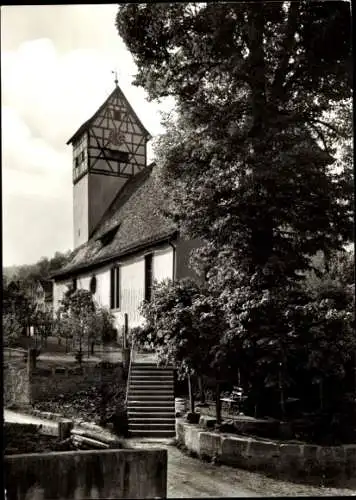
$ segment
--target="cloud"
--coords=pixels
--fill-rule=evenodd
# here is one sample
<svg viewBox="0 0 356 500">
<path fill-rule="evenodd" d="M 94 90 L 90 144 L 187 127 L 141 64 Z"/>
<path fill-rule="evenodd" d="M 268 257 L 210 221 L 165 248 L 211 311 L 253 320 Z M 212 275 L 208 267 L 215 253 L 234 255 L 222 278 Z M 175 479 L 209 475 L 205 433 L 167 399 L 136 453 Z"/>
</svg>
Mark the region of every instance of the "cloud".
<svg viewBox="0 0 356 500">
<path fill-rule="evenodd" d="M 44 255 L 53 255 L 56 250 L 67 249 L 72 239 L 72 173 L 71 148 L 65 144 L 80 125 L 90 117 L 112 91 L 114 83 L 113 70 L 118 69 L 120 86 L 145 126 L 153 136 L 162 133 L 159 110 L 167 110 L 172 106 L 172 102 L 164 102 L 161 106 L 147 102 L 144 90 L 131 85 L 136 68 L 131 55 L 118 35 L 114 24 L 117 5 L 54 5 L 50 6 L 20 6 L 2 7 L 2 51 L 1 55 L 2 75 L 2 132 L 4 265 L 29 262 Z M 60 226 L 57 231 L 54 221 Z"/>
</svg>

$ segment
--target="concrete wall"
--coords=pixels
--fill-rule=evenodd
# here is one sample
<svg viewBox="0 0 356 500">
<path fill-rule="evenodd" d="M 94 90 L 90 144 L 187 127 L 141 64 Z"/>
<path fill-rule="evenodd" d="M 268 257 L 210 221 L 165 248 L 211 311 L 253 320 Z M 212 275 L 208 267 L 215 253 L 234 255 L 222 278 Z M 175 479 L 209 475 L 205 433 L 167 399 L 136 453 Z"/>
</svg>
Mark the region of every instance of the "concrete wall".
<svg viewBox="0 0 356 500">
<path fill-rule="evenodd" d="M 167 450 L 110 450 L 98 451 L 89 451 L 29 454 L 5 456 L 5 486 L 8 499 L 15 500 L 65 499 L 92 498 L 100 499 L 109 498 L 165 498 L 167 491 Z"/>
<path fill-rule="evenodd" d="M 4 386 L 4 405 L 8 406 L 16 404 L 29 404 L 31 400 L 31 392 L 30 377 L 27 365 L 19 361 L 17 362 L 5 362 L 3 366 Z"/>
<path fill-rule="evenodd" d="M 4 406 L 9 407 L 13 405 L 28 405 L 31 401 L 31 382 L 27 364 L 20 360 L 12 362 L 8 361 L 4 362 L 3 367 L 4 387 L 3 400 Z"/>
<path fill-rule="evenodd" d="M 55 313 L 59 307 L 60 306 L 60 302 L 68 288 L 71 284 L 71 280 L 65 280 L 61 281 L 58 281 L 54 282 L 53 287 L 53 312 Z"/>
<path fill-rule="evenodd" d="M 120 363 L 113 365 L 108 368 L 102 369 L 99 364 L 95 365 L 91 363 L 83 364 L 82 367 L 75 366 L 73 367 L 59 366 L 51 368 L 41 368 L 41 361 L 39 361 L 31 376 L 31 403 L 47 401 L 58 395 L 66 396 L 73 395 L 81 391 L 88 391 L 94 386 L 98 386 L 102 381 L 113 386 L 120 383 L 125 387 L 123 367 Z"/>
<path fill-rule="evenodd" d="M 113 200 L 121 189 L 125 189 L 125 184 L 128 179 L 107 175 L 89 174 L 88 187 L 89 191 L 88 216 L 89 217 L 88 224 L 88 230 L 89 238 Z M 104 160 L 99 160 L 98 163 L 99 163 Z"/>
<path fill-rule="evenodd" d="M 267 472 L 279 478 L 295 479 L 313 482 L 322 479 L 330 485 L 342 484 L 343 486 L 356 487 L 356 444 L 330 447 L 325 447 L 300 443 L 278 442 L 262 439 L 255 439 L 250 437 L 209 432 L 196 425 L 187 424 L 183 419 L 176 419 L 176 435 L 178 443 L 185 446 L 189 450 L 201 458 L 214 459 L 221 463 L 246 469 Z"/>
<path fill-rule="evenodd" d="M 88 181 L 88 175 L 84 175 L 73 187 L 73 212 L 74 248 L 76 248 L 87 241 L 88 241 L 88 233 L 89 229 L 88 222 L 88 196 L 89 192 Z"/>
</svg>

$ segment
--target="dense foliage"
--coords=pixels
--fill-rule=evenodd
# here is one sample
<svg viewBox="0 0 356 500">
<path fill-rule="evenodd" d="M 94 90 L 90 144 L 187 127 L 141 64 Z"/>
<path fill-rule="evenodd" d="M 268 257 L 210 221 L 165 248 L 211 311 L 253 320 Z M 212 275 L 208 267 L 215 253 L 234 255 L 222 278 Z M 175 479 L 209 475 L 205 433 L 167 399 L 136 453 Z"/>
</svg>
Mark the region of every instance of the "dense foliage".
<svg viewBox="0 0 356 500">
<path fill-rule="evenodd" d="M 309 268 L 311 256 L 321 249 L 326 252 L 339 247 L 352 235 L 352 210 L 349 185 L 351 166 L 348 149 L 343 148 L 339 174 L 335 172 L 335 141 L 352 137 L 351 105 L 351 59 L 349 6 L 342 4 L 295 2 L 267 3 L 147 4 L 126 4 L 120 7 L 116 26 L 138 64 L 137 83 L 145 87 L 152 99 L 159 99 L 168 95 L 176 99 L 177 119 L 166 120 L 167 132 L 158 142 L 156 150 L 159 178 L 169 201 L 167 211 L 190 237 L 199 237 L 206 241 L 205 259 L 210 268 L 214 261 L 219 268 L 227 268 L 232 263 L 235 269 L 250 276 L 257 270 L 264 271 L 261 287 L 296 279 L 299 270 Z M 339 38 L 331 51 L 325 40 Z"/>
<path fill-rule="evenodd" d="M 313 268 L 313 257 L 320 251 L 328 261 L 353 238 L 352 127 L 352 68 L 350 7 L 345 3 L 292 2 L 125 4 L 119 7 L 115 25 L 139 65 L 135 83 L 144 87 L 152 99 L 175 98 L 175 113 L 165 118 L 166 132 L 156 143 L 156 177 L 166 196 L 164 211 L 188 238 L 201 238 L 202 246 L 192 258 L 192 266 L 205 278 L 204 293 L 207 301 L 214 304 L 212 316 L 222 317 L 214 356 L 226 370 L 240 368 L 243 382 L 248 390 L 250 405 L 261 413 L 280 414 L 286 419 L 288 395 L 296 394 L 302 402 L 300 411 L 327 408 L 331 416 L 336 399 L 329 397 L 333 387 L 344 387 L 335 393 L 343 399 L 350 388 L 355 344 L 349 292 L 340 289 L 338 297 L 325 282 L 323 292 L 311 289 L 304 278 Z M 163 296 L 162 319 L 154 324 L 148 310 L 146 314 L 150 324 L 165 331 L 168 339 L 163 351 L 173 344 L 169 331 L 181 336 L 176 325 L 182 325 L 184 338 L 190 338 L 183 325 L 187 314 L 193 337 L 197 340 L 190 304 L 179 310 Z M 163 349 L 157 332 L 156 340 Z M 150 311 L 154 311 L 155 298 Z"/>
<path fill-rule="evenodd" d="M 69 251 L 63 253 L 57 251 L 52 258 L 42 257 L 37 263 L 25 265 L 5 267 L 3 270 L 3 275 L 9 280 L 24 282 L 33 282 L 42 279 L 48 279 L 51 275 L 53 273 L 63 267 L 68 262 L 71 252 Z"/>
</svg>

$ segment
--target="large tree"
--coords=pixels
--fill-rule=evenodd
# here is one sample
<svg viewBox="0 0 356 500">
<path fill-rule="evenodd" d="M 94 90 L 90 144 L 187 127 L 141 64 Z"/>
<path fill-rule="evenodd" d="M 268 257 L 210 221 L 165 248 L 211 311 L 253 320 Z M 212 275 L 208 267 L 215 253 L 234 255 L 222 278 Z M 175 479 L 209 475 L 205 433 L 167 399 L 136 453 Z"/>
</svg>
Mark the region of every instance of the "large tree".
<svg viewBox="0 0 356 500">
<path fill-rule="evenodd" d="M 221 335 L 220 348 L 228 362 L 238 359 L 258 400 L 268 384 L 279 388 L 283 407 L 284 386 L 290 383 L 288 376 L 303 337 L 318 319 L 318 314 L 307 314 L 310 297 L 297 285 L 313 264 L 312 257 L 320 250 L 327 256 L 342 248 L 353 237 L 352 138 L 351 102 L 352 94 L 351 7 L 345 2 L 277 2 L 126 4 L 119 7 L 116 22 L 119 33 L 132 53 L 138 68 L 135 83 L 145 88 L 152 100 L 159 100 L 168 96 L 175 97 L 175 114 L 166 118 L 166 133 L 156 143 L 156 174 L 166 195 L 165 212 L 177 222 L 182 232 L 191 238 L 201 238 L 206 244 L 196 253 L 195 264 L 203 269 L 212 295 L 218 297 L 227 327 Z M 292 312 L 302 307 L 304 321 L 299 321 Z"/>
<path fill-rule="evenodd" d="M 145 87 L 152 99 L 174 96 L 177 104 L 178 120 L 167 122 L 168 132 L 159 142 L 156 150 L 160 177 L 171 202 L 167 208 L 190 237 L 200 237 L 213 244 L 212 248 L 224 260 L 223 248 L 249 275 L 260 268 L 282 279 L 296 276 L 296 272 L 309 266 L 309 257 L 320 249 L 327 252 L 340 247 L 351 234 L 351 205 L 345 194 L 345 183 L 350 164 L 345 162 L 337 174 L 333 156 L 336 140 L 351 135 L 350 105 L 351 85 L 350 13 L 348 4 L 337 2 L 240 2 L 197 4 L 127 4 L 119 7 L 116 26 L 138 64 L 136 83 Z"/>
</svg>

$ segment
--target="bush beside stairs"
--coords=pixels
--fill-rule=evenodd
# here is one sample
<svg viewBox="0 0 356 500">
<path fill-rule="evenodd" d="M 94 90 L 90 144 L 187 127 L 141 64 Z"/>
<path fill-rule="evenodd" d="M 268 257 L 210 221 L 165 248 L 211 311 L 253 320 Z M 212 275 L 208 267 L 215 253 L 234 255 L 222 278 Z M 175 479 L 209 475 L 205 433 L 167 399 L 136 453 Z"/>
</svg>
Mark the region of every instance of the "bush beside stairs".
<svg viewBox="0 0 356 500">
<path fill-rule="evenodd" d="M 129 437 L 157 437 L 166 438 L 175 436 L 175 417 L 174 394 L 174 371 L 172 367 L 166 367 L 162 368 L 153 363 L 133 363 L 131 367 L 129 382 L 127 402 L 128 425 Z"/>
</svg>

